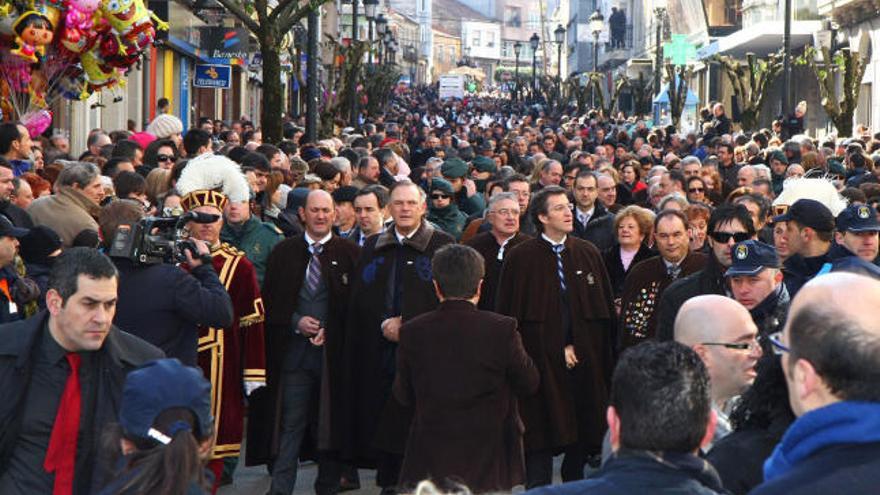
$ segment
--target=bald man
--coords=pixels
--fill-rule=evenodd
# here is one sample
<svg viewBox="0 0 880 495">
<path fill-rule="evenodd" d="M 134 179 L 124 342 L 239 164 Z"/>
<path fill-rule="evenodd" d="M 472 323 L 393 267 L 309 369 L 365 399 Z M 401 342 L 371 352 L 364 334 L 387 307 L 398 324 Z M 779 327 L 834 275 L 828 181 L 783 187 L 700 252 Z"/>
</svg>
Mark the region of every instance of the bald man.
<svg viewBox="0 0 880 495">
<path fill-rule="evenodd" d="M 712 444 L 730 432 L 729 414 L 735 398 L 742 394 L 753 382 L 756 376 L 756 364 L 762 353 L 758 339 L 758 330 L 748 310 L 735 300 L 719 295 L 704 295 L 690 298 L 681 308 L 675 320 L 674 328 L 675 340 L 690 347 L 701 357 L 707 368 L 710 378 L 712 405 L 719 419 Z"/>
<path fill-rule="evenodd" d="M 803 287 L 793 301 L 788 322 L 782 333 L 770 336 L 774 351 L 780 354 L 788 388 L 789 402 L 797 418 L 764 465 L 764 483 L 750 493 L 758 495 L 805 493 L 836 493 L 859 494 L 876 493 L 880 482 L 880 342 L 880 324 L 874 311 L 865 309 L 880 307 L 880 281 L 859 275 L 839 272 L 814 278 Z"/>
</svg>

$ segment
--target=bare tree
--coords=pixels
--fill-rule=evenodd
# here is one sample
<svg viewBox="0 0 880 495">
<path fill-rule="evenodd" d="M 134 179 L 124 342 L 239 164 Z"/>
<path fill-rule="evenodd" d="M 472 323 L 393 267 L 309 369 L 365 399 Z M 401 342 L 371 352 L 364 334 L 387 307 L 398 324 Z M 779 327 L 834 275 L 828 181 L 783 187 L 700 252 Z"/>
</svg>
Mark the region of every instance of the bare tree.
<svg viewBox="0 0 880 495">
<path fill-rule="evenodd" d="M 720 64 L 732 86 L 739 110 L 740 108 L 739 120 L 744 130 L 749 131 L 754 130 L 758 125 L 759 115 L 765 99 L 773 82 L 781 72 L 783 67 L 782 53 L 770 54 L 766 59 L 757 57 L 754 53 L 747 53 L 745 63 L 728 56 L 715 55 L 712 59 Z"/>
<path fill-rule="evenodd" d="M 861 86 L 862 79 L 866 68 L 867 58 L 857 51 L 853 51 L 848 48 L 841 48 L 832 56 L 829 48 L 824 46 L 821 50 L 821 64 L 816 61 L 817 51 L 814 47 L 808 46 L 801 57 L 797 58 L 796 63 L 809 66 L 818 81 L 818 85 L 823 109 L 836 128 L 839 136 L 851 136 L 853 129 L 853 117 L 857 107 Z M 841 79 L 839 86 L 835 74 L 839 74 Z"/>
</svg>

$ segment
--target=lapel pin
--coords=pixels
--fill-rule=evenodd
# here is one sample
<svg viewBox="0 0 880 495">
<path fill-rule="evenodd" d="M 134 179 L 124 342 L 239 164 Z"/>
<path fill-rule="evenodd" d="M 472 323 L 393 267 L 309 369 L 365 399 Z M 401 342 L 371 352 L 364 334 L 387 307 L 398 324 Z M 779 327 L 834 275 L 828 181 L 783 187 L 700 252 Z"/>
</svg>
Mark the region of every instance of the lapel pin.
<svg viewBox="0 0 880 495">
<path fill-rule="evenodd" d="M 408 260 L 407 263 L 407 265 L 413 265 L 413 261 L 412 260 Z"/>
<path fill-rule="evenodd" d="M 335 261 L 331 260 L 331 265 L 337 266 L 338 265 L 337 261 Z"/>
<path fill-rule="evenodd" d="M 594 285 L 595 283 L 595 281 L 592 273 L 589 273 L 587 276 L 587 281 L 589 285 Z"/>
<path fill-rule="evenodd" d="M 583 273 L 583 271 L 581 270 L 577 270 L 576 273 L 578 275 L 582 275 Z"/>
</svg>

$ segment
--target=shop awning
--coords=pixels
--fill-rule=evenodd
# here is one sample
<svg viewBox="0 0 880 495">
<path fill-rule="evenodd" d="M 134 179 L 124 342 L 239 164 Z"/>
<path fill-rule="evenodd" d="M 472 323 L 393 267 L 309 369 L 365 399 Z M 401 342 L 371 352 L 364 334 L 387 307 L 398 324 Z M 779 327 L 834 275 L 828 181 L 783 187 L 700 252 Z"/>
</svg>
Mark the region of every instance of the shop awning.
<svg viewBox="0 0 880 495">
<path fill-rule="evenodd" d="M 737 58 L 744 58 L 747 53 L 754 53 L 759 56 L 765 56 L 779 51 L 783 43 L 783 37 L 784 25 L 783 21 L 766 21 L 738 31 L 730 35 L 722 37 L 699 49 L 696 56 L 700 59 L 705 59 L 716 54 L 727 55 Z M 822 29 L 822 21 L 793 21 L 791 28 L 791 48 L 795 50 L 812 43 L 814 33 Z"/>
</svg>

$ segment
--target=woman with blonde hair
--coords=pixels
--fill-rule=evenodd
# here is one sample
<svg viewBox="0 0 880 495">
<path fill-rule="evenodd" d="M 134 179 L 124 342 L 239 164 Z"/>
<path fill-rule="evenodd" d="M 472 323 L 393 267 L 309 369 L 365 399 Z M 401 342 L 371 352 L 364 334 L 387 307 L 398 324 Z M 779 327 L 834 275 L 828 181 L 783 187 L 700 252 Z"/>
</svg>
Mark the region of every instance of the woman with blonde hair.
<svg viewBox="0 0 880 495">
<path fill-rule="evenodd" d="M 631 205 L 624 208 L 616 214 L 613 225 L 616 239 L 616 243 L 603 253 L 604 262 L 608 271 L 616 303 L 618 303 L 620 296 L 623 291 L 625 278 L 630 269 L 637 263 L 655 255 L 654 251 L 648 246 L 653 230 L 654 213 L 647 209 L 636 205 Z"/>
</svg>

